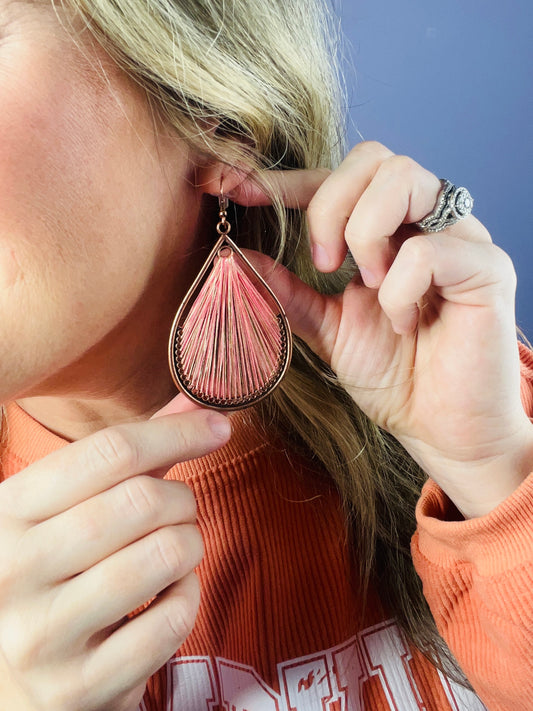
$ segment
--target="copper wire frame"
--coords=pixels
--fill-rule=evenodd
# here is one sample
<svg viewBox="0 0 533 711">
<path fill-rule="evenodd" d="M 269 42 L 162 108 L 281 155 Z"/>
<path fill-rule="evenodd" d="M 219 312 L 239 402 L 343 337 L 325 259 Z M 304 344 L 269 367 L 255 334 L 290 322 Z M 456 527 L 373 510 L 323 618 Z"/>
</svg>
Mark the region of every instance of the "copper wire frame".
<svg viewBox="0 0 533 711">
<path fill-rule="evenodd" d="M 210 253 L 196 278 L 184 297 L 173 322 L 169 342 L 168 356 L 170 371 L 176 387 L 190 399 L 199 404 L 213 409 L 225 411 L 235 411 L 247 408 L 259 402 L 268 396 L 282 380 L 290 365 L 292 354 L 292 338 L 290 326 L 284 310 L 276 296 L 241 250 L 228 236 L 231 226 L 229 222 L 223 222 L 224 230 L 220 229 L 221 222 L 216 228 L 220 236 Z M 259 390 L 249 395 L 227 401 L 205 396 L 194 391 L 184 377 L 180 365 L 179 351 L 181 330 L 194 296 L 201 286 L 218 252 L 225 247 L 229 247 L 244 263 L 270 297 L 276 307 L 274 311 L 280 327 L 283 346 L 278 361 L 278 367 L 269 381 L 264 384 Z"/>
</svg>

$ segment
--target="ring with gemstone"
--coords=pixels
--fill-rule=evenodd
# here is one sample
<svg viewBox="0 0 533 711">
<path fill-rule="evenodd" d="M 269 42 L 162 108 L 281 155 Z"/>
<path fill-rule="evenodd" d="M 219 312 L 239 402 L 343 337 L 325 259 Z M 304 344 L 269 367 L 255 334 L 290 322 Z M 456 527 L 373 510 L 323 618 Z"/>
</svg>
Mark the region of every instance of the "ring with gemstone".
<svg viewBox="0 0 533 711">
<path fill-rule="evenodd" d="M 438 232 L 454 224 L 471 213 L 473 208 L 474 201 L 468 190 L 463 187 L 456 187 L 449 181 L 445 179 L 441 179 L 442 188 L 438 196 L 434 210 L 418 222 L 414 223 L 419 230 L 425 233 Z"/>
</svg>

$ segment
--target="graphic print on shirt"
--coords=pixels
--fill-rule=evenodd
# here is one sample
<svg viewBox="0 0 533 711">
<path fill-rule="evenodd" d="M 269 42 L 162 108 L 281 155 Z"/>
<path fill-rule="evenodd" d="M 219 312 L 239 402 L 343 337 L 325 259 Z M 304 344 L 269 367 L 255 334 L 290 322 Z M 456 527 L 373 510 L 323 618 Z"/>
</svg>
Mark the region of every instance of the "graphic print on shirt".
<svg viewBox="0 0 533 711">
<path fill-rule="evenodd" d="M 412 674 L 409 663 L 411 655 L 395 622 L 390 620 L 366 629 L 343 644 L 317 653 L 278 664 L 279 693 L 269 687 L 253 668 L 223 658 L 195 657 L 176 657 L 167 662 L 167 703 L 165 711 L 261 711 L 375 711 L 365 707 L 363 699 L 363 684 L 373 677 L 379 678 L 390 711 L 435 711 L 424 700 Z M 488 711 L 476 695 L 453 682 L 438 672 L 451 711 Z M 142 703 L 139 711 L 147 711 Z"/>
</svg>

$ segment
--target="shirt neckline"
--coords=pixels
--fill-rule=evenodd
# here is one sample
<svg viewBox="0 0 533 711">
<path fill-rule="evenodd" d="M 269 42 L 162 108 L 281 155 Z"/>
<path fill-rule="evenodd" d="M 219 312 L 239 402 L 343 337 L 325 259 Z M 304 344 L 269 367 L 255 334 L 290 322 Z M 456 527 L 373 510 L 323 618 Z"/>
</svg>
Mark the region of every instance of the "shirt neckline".
<svg viewBox="0 0 533 711">
<path fill-rule="evenodd" d="M 52 432 L 26 412 L 19 404 L 14 401 L 4 405 L 6 419 L 7 435 L 5 449 L 6 454 L 16 458 L 25 467 L 36 461 L 69 444 L 67 440 Z M 187 479 L 228 464 L 237 459 L 241 459 L 253 451 L 266 445 L 266 439 L 254 422 L 252 416 L 245 411 L 231 413 L 232 433 L 230 441 L 220 449 L 199 458 L 176 464 L 172 469 L 180 474 L 180 479 Z"/>
</svg>

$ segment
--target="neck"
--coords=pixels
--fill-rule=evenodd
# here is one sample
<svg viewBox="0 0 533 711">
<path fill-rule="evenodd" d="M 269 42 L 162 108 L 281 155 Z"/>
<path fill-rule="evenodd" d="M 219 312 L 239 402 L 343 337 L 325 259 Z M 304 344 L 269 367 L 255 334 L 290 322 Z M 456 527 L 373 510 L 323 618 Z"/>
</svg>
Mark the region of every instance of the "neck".
<svg viewBox="0 0 533 711">
<path fill-rule="evenodd" d="M 110 347 L 104 343 L 77 362 L 64 369 L 39 387 L 35 395 L 20 398 L 16 401 L 25 411 L 55 434 L 72 441 L 82 438 L 102 428 L 116 424 L 147 419 L 176 395 L 176 388 L 168 372 L 166 334 L 162 334 L 159 339 L 146 339 L 146 344 L 138 343 L 131 348 Z"/>
<path fill-rule="evenodd" d="M 167 264 L 152 280 L 133 308 L 115 328 L 76 361 L 60 369 L 27 392 L 20 393 L 16 401 L 26 412 L 52 432 L 73 442 L 107 426 L 146 419 L 170 401 L 177 393 L 168 368 L 168 338 L 175 313 L 191 282 L 205 260 L 207 249 L 200 247 L 186 254 L 177 254 L 173 264 Z M 198 235 L 208 234 L 207 228 L 213 222 L 206 209 L 198 224 Z M 196 244 L 203 244 L 203 238 L 196 238 Z"/>
<path fill-rule="evenodd" d="M 137 389 L 124 388 L 121 392 L 116 392 L 104 398 L 41 396 L 20 399 L 16 402 L 31 416 L 52 432 L 69 441 L 75 441 L 106 427 L 116 424 L 145 420 L 165 405 L 177 393 L 174 385 L 170 384 L 168 389 L 160 389 L 142 393 Z"/>
<path fill-rule="evenodd" d="M 171 324 L 187 283 L 170 295 L 168 284 L 157 293 L 152 290 L 141 298 L 136 306 L 115 328 L 74 362 L 58 370 L 30 390 L 19 395 L 17 402 L 26 412 L 52 432 L 66 439 L 74 441 L 110 425 L 146 419 L 166 404 L 177 392 L 169 372 L 167 350 Z"/>
</svg>

